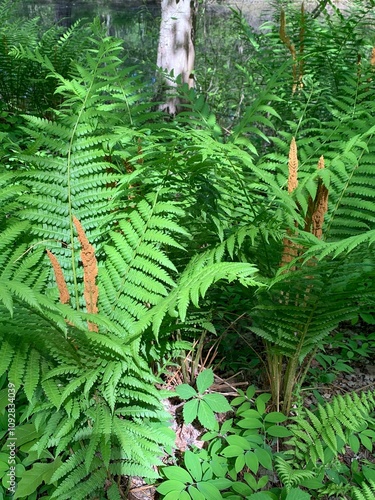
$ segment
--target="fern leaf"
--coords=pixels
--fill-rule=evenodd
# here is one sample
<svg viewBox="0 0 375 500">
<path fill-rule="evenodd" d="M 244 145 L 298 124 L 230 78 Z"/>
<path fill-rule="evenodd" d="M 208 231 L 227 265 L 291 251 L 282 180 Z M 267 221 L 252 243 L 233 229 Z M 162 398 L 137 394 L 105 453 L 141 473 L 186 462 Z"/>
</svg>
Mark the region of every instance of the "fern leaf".
<svg viewBox="0 0 375 500">
<path fill-rule="evenodd" d="M 296 448 L 296 457 L 298 456 L 299 464 L 302 458 L 306 463 L 317 455 L 323 464 L 324 462 L 324 448 L 329 448 L 335 457 L 340 452 L 337 437 L 347 444 L 349 436 L 359 432 L 371 413 L 374 409 L 375 401 L 371 402 L 373 398 L 373 392 L 362 393 L 362 397 L 368 406 L 364 406 L 356 394 L 347 394 L 344 398 L 340 396 L 333 398 L 332 402 L 318 406 L 317 414 L 305 409 L 302 414 L 295 418 L 295 423 L 291 425 L 291 429 L 294 435 L 287 443 Z"/>
<path fill-rule="evenodd" d="M 86 449 L 79 449 L 73 454 L 56 470 L 51 479 L 51 482 L 57 482 L 63 477 L 71 472 L 80 464 L 84 461 L 85 457 Z"/>
<path fill-rule="evenodd" d="M 15 385 L 17 391 L 21 387 L 26 366 L 27 354 L 27 349 L 21 345 L 16 351 L 11 364 L 8 371 L 8 377 L 9 381 Z"/>
<path fill-rule="evenodd" d="M 8 369 L 8 368 L 12 361 L 15 354 L 15 351 L 12 345 L 6 340 L 2 339 L 1 347 L 0 352 L 0 375 L 3 375 Z"/>
<path fill-rule="evenodd" d="M 50 401 L 56 408 L 58 407 L 61 400 L 61 391 L 59 388 L 59 383 L 58 385 L 55 381 L 48 379 L 50 380 L 42 381 L 42 386 L 45 393 L 47 397 Z"/>
<path fill-rule="evenodd" d="M 40 379 L 40 354 L 37 350 L 32 348 L 29 352 L 28 355 L 27 363 L 24 380 L 24 390 L 27 397 L 30 402 L 31 402 Z"/>
<path fill-rule="evenodd" d="M 275 467 L 282 482 L 285 485 L 287 493 L 294 486 L 299 485 L 304 479 L 310 479 L 315 476 L 313 471 L 306 470 L 302 470 L 294 469 L 291 464 L 286 461 L 281 457 L 277 457 L 275 461 Z"/>
<path fill-rule="evenodd" d="M 177 287 L 163 300 L 146 315 L 142 319 L 139 324 L 139 328 L 145 328 L 150 321 L 153 320 L 153 332 L 157 336 L 162 321 L 167 312 L 171 315 L 179 315 L 182 321 L 185 321 L 188 306 L 192 301 L 197 307 L 199 298 L 204 296 L 208 288 L 213 284 L 220 280 L 224 279 L 228 281 L 238 280 L 243 284 L 247 286 L 263 286 L 254 276 L 258 270 L 253 265 L 249 264 L 214 262 L 218 257 L 217 250 L 193 258 L 192 260 L 181 275 Z"/>
<path fill-rule="evenodd" d="M 369 479 L 368 483 L 362 483 L 361 487 L 354 487 L 352 492 L 354 500 L 371 500 L 374 498 L 375 492 L 375 481 Z"/>
</svg>

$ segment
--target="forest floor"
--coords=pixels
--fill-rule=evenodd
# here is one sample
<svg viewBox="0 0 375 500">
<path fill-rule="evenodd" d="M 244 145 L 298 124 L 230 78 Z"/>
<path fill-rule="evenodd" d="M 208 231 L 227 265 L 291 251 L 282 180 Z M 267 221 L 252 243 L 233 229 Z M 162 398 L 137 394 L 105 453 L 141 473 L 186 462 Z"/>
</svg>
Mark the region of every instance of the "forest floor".
<svg viewBox="0 0 375 500">
<path fill-rule="evenodd" d="M 364 391 L 375 389 L 375 359 L 364 360 L 359 358 L 351 363 L 352 373 L 340 372 L 336 374 L 334 381 L 324 384 L 312 384 L 302 389 L 304 405 L 308 408 L 316 408 L 318 401 L 316 395 L 320 396 L 320 401 L 328 402 L 335 396 L 355 392 L 359 394 Z M 166 406 L 171 415 L 173 422 L 172 426 L 176 434 L 176 456 L 180 456 L 185 450 L 194 446 L 201 448 L 204 444 L 199 438 L 206 430 L 192 424 L 184 424 L 181 417 L 181 404 L 173 399 L 167 401 Z M 249 384 L 241 379 L 241 374 L 237 374 L 236 377 L 224 378 L 215 375 L 214 390 L 231 398 L 237 395 L 236 391 L 238 387 L 245 390 Z M 155 486 L 145 484 L 141 478 L 132 478 L 128 500 L 154 500 L 159 498 Z M 348 446 L 345 454 L 340 456 L 339 460 L 350 468 L 353 458 L 375 461 L 374 455 L 362 447 L 356 457 Z M 169 389 L 178 384 L 183 382 L 180 371 L 173 371 L 169 380 Z M 325 370 L 315 362 L 313 366 L 313 373 Z M 335 497 L 330 497 L 330 500 L 335 500 Z"/>
</svg>

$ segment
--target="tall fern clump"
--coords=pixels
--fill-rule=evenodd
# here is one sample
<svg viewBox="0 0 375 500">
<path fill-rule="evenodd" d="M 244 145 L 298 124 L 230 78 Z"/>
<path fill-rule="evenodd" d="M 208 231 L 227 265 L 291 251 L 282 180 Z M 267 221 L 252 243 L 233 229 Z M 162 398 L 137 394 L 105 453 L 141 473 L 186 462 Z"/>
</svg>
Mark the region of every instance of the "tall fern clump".
<svg viewBox="0 0 375 500">
<path fill-rule="evenodd" d="M 153 332 L 153 339 L 164 336 L 164 317 L 185 319 L 190 301 L 196 306 L 211 284 L 221 279 L 241 280 L 244 285 L 257 285 L 254 266 L 246 263 L 223 263 L 221 251 L 202 251 L 187 265 L 175 265 L 170 258 L 169 247 L 180 255 L 185 252 L 188 233 L 181 223 L 184 217 L 184 208 L 166 179 L 170 169 L 154 151 L 167 141 L 170 135 L 157 127 L 155 140 L 151 134 L 156 115 L 151 111 L 142 85 L 132 71 L 121 67 L 121 41 L 103 36 L 100 26 L 94 23 L 90 37 L 90 49 L 82 61 L 74 63 L 67 77 L 57 70 L 52 59 L 38 52 L 32 53 L 20 46 L 18 56 L 38 62 L 57 83 L 56 94 L 62 98 L 51 119 L 24 114 L 29 147 L 14 152 L 13 165 L 16 161 L 24 168 L 2 174 L 2 246 L 0 278 L 1 320 L 0 370 L 18 390 L 23 389 L 29 403 L 18 432 L 28 432 L 30 450 L 41 460 L 39 484 L 44 481 L 53 486 L 53 498 L 84 498 L 95 493 L 118 499 L 125 495 L 129 475 L 156 478 L 163 453 L 173 445 L 174 437 L 168 426 L 168 417 L 161 403 L 163 393 L 156 389 L 157 378 L 150 369 L 146 346 L 142 342 L 144 331 Z M 19 484 L 16 499 L 30 491 L 30 478 L 35 472 L 26 470 Z M 153 187 L 144 180 L 156 170 L 160 172 Z M 45 462 L 46 450 L 53 450 L 53 459 Z"/>
<path fill-rule="evenodd" d="M 196 331 L 213 316 L 218 294 L 207 290 L 220 279 L 231 282 L 219 294 L 236 294 L 251 331 L 263 339 L 268 374 L 275 404 L 289 412 L 295 383 L 302 381 L 311 360 L 340 321 L 352 319 L 372 303 L 375 292 L 373 251 L 374 233 L 374 104 L 374 68 L 369 41 L 362 45 L 361 65 L 344 55 L 326 89 L 316 61 L 316 38 L 303 33 L 325 30 L 303 11 L 297 28 L 303 48 L 298 54 L 284 14 L 280 16 L 280 33 L 263 38 L 276 46 L 277 71 L 263 62 L 268 78 L 254 82 L 258 93 L 231 131 L 223 133 L 204 98 L 185 88 L 186 109 L 169 123 L 152 110 L 147 93 L 132 68 L 122 69 L 121 41 L 104 36 L 97 23 L 90 28 L 89 50 L 64 73 L 49 54 L 19 46 L 12 52 L 20 61 L 36 63 L 55 83 L 57 107 L 46 115 L 23 114 L 27 146 L 17 147 L 5 131 L 2 135 L 0 274 L 0 371 L 27 399 L 28 407 L 20 417 L 18 436 L 43 472 L 38 479 L 50 485 L 52 498 L 83 498 L 96 494 L 111 498 L 125 497 L 129 475 L 156 479 L 163 453 L 174 445 L 162 402 L 163 392 L 155 388 L 159 381 L 149 366 L 163 350 L 174 346 L 172 338 Z M 33 469 L 23 474 L 16 497 L 27 496 Z M 338 26 L 347 20 L 338 15 Z"/>
<path fill-rule="evenodd" d="M 25 115 L 27 133 L 33 140 L 28 150 L 19 153 L 18 159 L 29 168 L 13 178 L 14 188 L 4 190 L 8 200 L 20 195 L 20 204 L 5 209 L 8 224 L 4 234 L 7 251 L 2 256 L 2 303 L 14 317 L 2 321 L 1 372 L 8 371 L 8 377 L 18 390 L 22 386 L 29 401 L 29 416 L 37 437 L 36 450 L 41 457 L 45 449 L 54 447 L 57 459 L 50 466 L 53 485 L 60 483 L 54 494 L 56 498 L 84 498 L 97 489 L 103 490 L 108 478 L 137 475 L 150 478 L 158 476 L 153 466 L 159 464 L 163 445 L 170 446 L 174 437 L 163 424 L 166 420 L 154 378 L 132 338 L 134 326 L 125 316 L 128 309 L 133 323 L 147 309 L 146 302 L 153 304 L 163 293 L 162 281 L 174 282 L 163 269 L 169 261 L 153 242 L 161 243 L 173 229 L 173 222 L 165 218 L 166 229 L 157 224 L 157 217 L 169 212 L 168 207 L 159 206 L 156 199 L 132 216 L 121 195 L 115 204 L 116 184 L 122 172 L 126 173 L 125 160 L 115 150 L 128 144 L 127 154 L 131 154 L 133 135 L 131 124 L 138 114 L 136 107 L 132 118 L 130 108 L 138 98 L 137 82 L 119 69 L 120 41 L 102 38 L 98 26 L 92 34 L 92 49 L 85 64 L 76 66 L 75 73 L 67 78 L 56 71 L 51 60 L 37 53 L 38 62 L 60 82 L 57 90 L 63 102 L 54 121 Z M 121 248 L 129 262 L 126 270 L 124 257 L 109 257 L 107 277 L 99 283 L 98 272 L 104 261 L 104 244 L 111 246 L 110 229 L 116 229 L 112 236 L 113 242 L 120 234 L 132 249 L 130 256 Z M 111 498 L 120 498 L 120 491 L 127 486 L 110 479 L 106 487 Z M 124 288 L 128 299 L 112 322 L 110 314 L 122 300 Z M 28 482 L 27 473 L 16 494 L 21 495 Z M 121 268 L 111 275 L 112 261 Z M 142 279 L 150 289 L 141 293 Z M 124 225 L 128 218 L 133 219 L 126 232 Z M 154 233 L 147 238 L 147 224 Z M 152 260 L 164 260 L 158 267 Z M 109 316 L 97 314 L 98 308 Z M 66 461 L 59 469 L 62 455 Z M 2 317 L 8 316 L 3 308 Z"/>
<path fill-rule="evenodd" d="M 302 381 L 316 352 L 327 342 L 330 332 L 342 321 L 355 319 L 361 311 L 373 306 L 374 288 L 374 203 L 373 163 L 374 159 L 374 81 L 373 38 L 363 36 L 371 11 L 370 1 L 343 15 L 337 8 L 331 16 L 326 13 L 317 20 L 303 9 L 295 14 L 281 11 L 275 29 L 257 38 L 257 44 L 249 38 L 249 44 L 268 78 L 264 81 L 249 79 L 249 84 L 258 87 L 257 96 L 227 137 L 219 139 L 212 134 L 199 147 L 205 157 L 215 158 L 218 166 L 215 186 L 218 192 L 216 203 L 223 216 L 216 221 L 217 233 L 227 251 L 234 259 L 253 263 L 258 267 L 269 286 L 253 294 L 236 286 L 227 293 L 241 297 L 246 309 L 237 310 L 238 316 L 248 313 L 250 330 L 264 340 L 267 363 L 267 373 L 275 403 L 286 412 L 290 410 L 294 385 Z M 262 58 L 260 43 L 265 44 L 273 57 Z"/>
<path fill-rule="evenodd" d="M 304 40 L 303 54 L 299 60 L 301 73 L 310 67 L 306 84 L 302 74 L 299 86 L 296 80 L 291 92 L 306 105 L 300 112 L 289 133 L 280 133 L 274 142 L 281 153 L 267 155 L 262 163 L 275 170 L 279 183 L 288 187 L 289 194 L 295 204 L 295 218 L 282 242 L 282 254 L 278 281 L 272 288 L 268 305 L 266 300 L 254 309 L 252 330 L 265 339 L 269 362 L 271 383 L 275 395 L 283 394 L 285 412 L 290 409 L 292 385 L 298 380 L 302 380 L 316 351 L 335 327 L 342 321 L 356 318 L 361 310 L 365 310 L 374 298 L 373 277 L 374 265 L 372 247 L 374 235 L 373 178 L 374 132 L 372 120 L 374 88 L 371 39 L 359 44 L 357 31 L 364 14 L 360 9 L 347 18 L 337 12 L 337 19 L 326 16 L 327 28 L 338 30 L 338 25 L 348 38 L 343 40 L 339 34 L 330 39 L 340 45 L 342 54 L 331 68 L 332 81 L 323 94 L 321 87 L 327 73 L 319 74 L 321 66 L 315 62 L 316 53 L 309 48 L 308 38 Z M 287 179 L 284 159 L 288 152 L 289 171 Z M 314 99 L 323 104 L 321 110 L 312 106 Z M 325 29 L 318 28 L 317 33 L 325 33 Z M 285 374 L 283 356 L 287 358 Z M 305 24 L 308 31 L 309 23 L 302 18 Z M 315 93 L 317 82 L 319 91 Z"/>
</svg>

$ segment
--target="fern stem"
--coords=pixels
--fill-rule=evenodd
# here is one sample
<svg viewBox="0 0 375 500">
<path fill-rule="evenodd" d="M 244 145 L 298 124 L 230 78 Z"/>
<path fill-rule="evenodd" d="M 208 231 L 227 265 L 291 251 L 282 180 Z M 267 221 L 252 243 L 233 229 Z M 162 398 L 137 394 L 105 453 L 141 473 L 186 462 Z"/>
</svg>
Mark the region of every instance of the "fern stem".
<svg viewBox="0 0 375 500">
<path fill-rule="evenodd" d="M 275 347 L 268 342 L 266 342 L 267 364 L 268 365 L 267 370 L 269 376 L 270 388 L 272 396 L 273 401 L 276 406 L 276 411 L 280 412 L 280 403 L 281 387 L 283 364 L 283 354 L 273 352 Z"/>
<path fill-rule="evenodd" d="M 202 356 L 203 348 L 205 339 L 207 334 L 207 330 L 203 330 L 202 332 L 199 340 L 197 346 L 195 358 L 192 363 L 192 375 L 195 379 L 198 370 L 199 362 Z"/>
<path fill-rule="evenodd" d="M 293 392 L 296 382 L 296 374 L 298 369 L 299 359 L 299 350 L 291 357 L 288 362 L 284 377 L 283 398 L 283 412 L 287 415 L 289 414 L 292 403 Z"/>
<path fill-rule="evenodd" d="M 190 384 L 190 382 L 187 370 L 186 361 L 186 355 L 185 351 L 182 351 L 179 357 L 180 361 L 180 365 L 183 379 L 183 383 L 188 384 Z M 180 340 L 182 339 L 181 331 L 179 328 L 176 333 L 177 335 L 177 339 Z"/>
<path fill-rule="evenodd" d="M 303 122 L 303 117 L 304 119 L 305 114 L 307 114 L 308 107 L 312 98 L 312 97 L 315 93 L 314 87 L 312 87 L 305 104 L 304 108 L 302 112 L 296 128 L 294 132 L 293 133 L 296 138 L 298 133 L 298 132 Z"/>
<path fill-rule="evenodd" d="M 314 360 L 317 353 L 319 349 L 319 346 L 315 346 L 312 352 L 310 353 L 309 358 L 302 371 L 302 369 L 301 369 L 297 377 L 298 382 L 301 387 L 306 377 L 311 365 L 312 361 Z"/>
</svg>

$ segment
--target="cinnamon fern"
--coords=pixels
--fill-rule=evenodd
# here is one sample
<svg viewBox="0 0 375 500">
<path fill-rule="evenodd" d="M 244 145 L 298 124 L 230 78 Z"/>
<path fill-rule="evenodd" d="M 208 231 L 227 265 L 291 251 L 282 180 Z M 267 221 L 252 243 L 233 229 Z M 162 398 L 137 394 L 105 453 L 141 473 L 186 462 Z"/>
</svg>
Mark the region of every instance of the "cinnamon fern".
<svg viewBox="0 0 375 500">
<path fill-rule="evenodd" d="M 107 487 L 109 498 L 120 498 L 126 487 L 126 478 L 137 476 L 156 479 L 163 452 L 173 447 L 174 435 L 168 425 L 169 417 L 162 404 L 163 392 L 155 387 L 159 380 L 151 370 L 141 338 L 153 323 L 154 336 L 163 336 L 163 318 L 185 319 L 190 301 L 196 306 L 211 285 L 220 280 L 241 280 L 246 285 L 257 286 L 254 265 L 222 262 L 223 252 L 207 253 L 192 261 L 182 275 L 172 260 L 173 249 L 181 262 L 190 235 L 180 222 L 184 217 L 184 207 L 163 184 L 164 171 L 152 190 L 143 182 L 149 166 L 147 153 L 151 148 L 147 120 L 154 118 L 137 78 L 131 75 L 131 69 L 121 69 L 121 41 L 103 36 L 100 26 L 94 24 L 91 39 L 92 47 L 85 60 L 73 67 L 69 76 L 61 75 L 48 57 L 19 50 L 23 57 L 35 58 L 59 84 L 56 91 L 63 101 L 52 119 L 26 115 L 24 131 L 29 137 L 28 149 L 18 151 L 16 159 L 24 168 L 2 176 L 2 226 L 0 274 L 1 323 L 0 375 L 5 373 L 18 390 L 22 388 L 29 402 L 27 425 L 35 439 L 31 449 L 42 460 L 45 449 L 54 449 L 57 458 L 49 476 L 50 483 L 57 485 L 52 498 L 84 498 Z M 19 491 L 27 488 L 28 476 L 26 472 Z"/>
<path fill-rule="evenodd" d="M 295 381 L 302 380 L 314 355 L 341 321 L 354 319 L 372 303 L 375 292 L 373 244 L 375 240 L 374 111 L 374 81 L 370 53 L 358 69 L 351 46 L 329 48 L 338 58 L 332 61 L 326 87 L 316 61 L 322 61 L 318 45 L 328 33 L 307 16 L 305 33 L 298 28 L 299 42 L 285 16 L 284 44 L 277 32 L 259 37 L 259 41 L 274 43 L 273 60 L 262 66 L 265 78 L 254 81 L 245 67 L 248 87 L 259 91 L 233 129 L 222 132 L 203 95 L 185 89 L 186 110 L 171 121 L 152 109 L 151 97 L 133 68 L 123 68 L 122 41 L 104 35 L 98 21 L 90 28 L 89 49 L 61 68 L 48 51 L 37 45 L 25 47 L 22 40 L 3 56 L 38 68 L 54 84 L 54 108 L 22 115 L 22 132 L 26 139 L 17 147 L 10 132 L 2 132 L 0 191 L 0 370 L 29 401 L 18 427 L 28 452 L 49 472 L 44 480 L 51 486 L 51 498 L 80 500 L 102 494 L 111 499 L 125 498 L 129 476 L 141 476 L 155 481 L 164 453 L 172 450 L 174 439 L 162 401 L 165 393 L 156 386 L 161 382 L 150 365 L 160 363 L 162 349 L 177 350 L 175 339 L 214 318 L 223 289 L 211 289 L 217 283 L 226 281 L 225 294 L 237 297 L 241 316 L 247 315 L 246 327 L 264 341 L 275 403 L 290 411 Z M 356 420 L 365 421 L 373 410 L 373 395 L 369 393 L 358 400 L 353 396 L 341 399 L 295 420 L 293 443 L 295 459 L 305 459 L 310 447 L 316 459 L 322 461 L 325 450 L 337 455 L 350 432 L 359 432 Z M 278 471 L 289 490 L 311 475 L 309 471 L 294 470 L 292 462 L 278 460 Z M 285 63 L 285 35 L 295 48 L 293 60 Z M 31 468 L 19 481 L 19 496 L 30 485 Z M 292 93 L 290 64 L 299 69 L 298 84 Z M 60 49 L 75 34 L 74 30 L 55 40 Z M 354 47 L 366 51 L 356 34 Z M 46 461 L 46 449 L 55 452 Z"/>
</svg>

